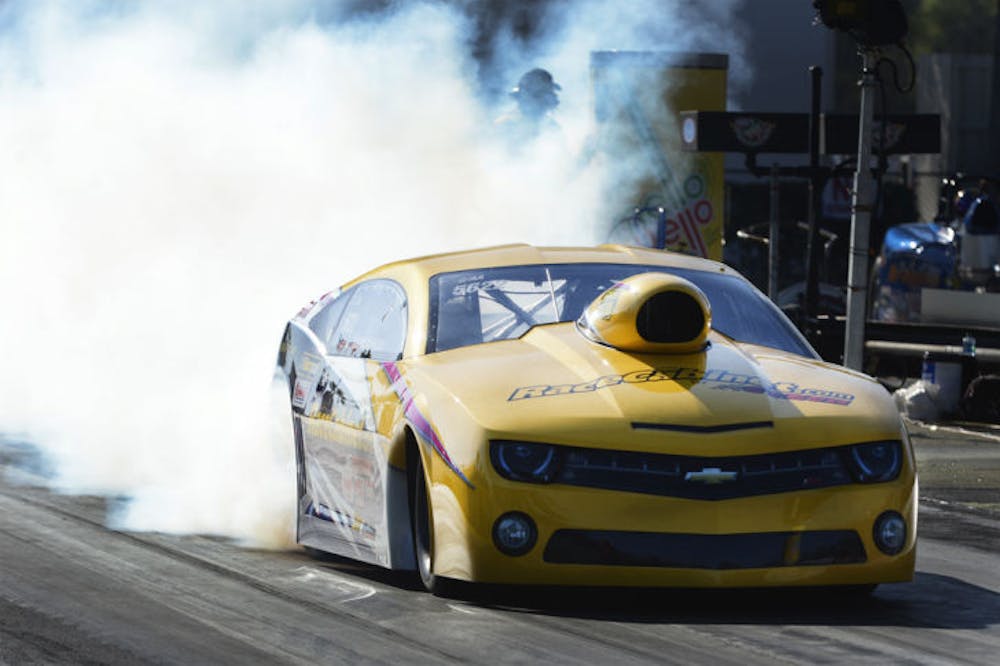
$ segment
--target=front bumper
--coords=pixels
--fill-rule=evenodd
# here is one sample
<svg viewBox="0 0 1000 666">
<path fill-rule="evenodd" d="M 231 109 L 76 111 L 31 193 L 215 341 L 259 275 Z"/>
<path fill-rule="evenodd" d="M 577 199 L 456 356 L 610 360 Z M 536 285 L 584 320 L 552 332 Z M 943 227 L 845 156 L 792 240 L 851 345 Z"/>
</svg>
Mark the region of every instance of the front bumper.
<svg viewBox="0 0 1000 666">
<path fill-rule="evenodd" d="M 444 474 L 433 487 L 435 538 L 435 573 L 450 578 L 489 583 L 621 586 L 726 587 L 845 585 L 908 581 L 913 577 L 916 539 L 916 481 L 908 465 L 897 480 L 886 483 L 843 486 L 714 501 L 685 499 L 560 485 L 537 485 L 508 481 L 493 475 L 477 479 L 475 489 L 447 482 Z M 524 512 L 536 522 L 539 540 L 529 552 L 517 557 L 502 554 L 494 544 L 490 529 L 499 516 L 510 511 Z M 877 517 L 889 509 L 901 513 L 907 524 L 906 544 L 900 553 L 890 556 L 879 551 L 872 531 Z"/>
</svg>

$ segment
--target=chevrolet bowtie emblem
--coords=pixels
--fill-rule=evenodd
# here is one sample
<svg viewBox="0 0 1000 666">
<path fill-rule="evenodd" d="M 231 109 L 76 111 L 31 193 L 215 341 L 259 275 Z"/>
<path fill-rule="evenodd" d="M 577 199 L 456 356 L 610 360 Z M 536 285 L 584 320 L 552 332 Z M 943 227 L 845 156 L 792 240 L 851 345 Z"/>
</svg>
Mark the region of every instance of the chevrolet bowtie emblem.
<svg viewBox="0 0 1000 666">
<path fill-rule="evenodd" d="M 686 481 L 697 482 L 709 484 L 716 484 L 729 482 L 737 480 L 738 472 L 732 471 L 724 471 L 719 468 L 704 468 L 698 472 L 686 472 L 684 479 Z"/>
</svg>

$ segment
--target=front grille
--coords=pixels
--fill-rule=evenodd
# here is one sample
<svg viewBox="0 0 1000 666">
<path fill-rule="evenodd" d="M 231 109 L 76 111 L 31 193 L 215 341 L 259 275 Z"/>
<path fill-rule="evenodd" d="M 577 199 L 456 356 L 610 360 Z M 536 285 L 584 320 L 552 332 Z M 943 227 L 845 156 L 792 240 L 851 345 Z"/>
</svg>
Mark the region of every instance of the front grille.
<svg viewBox="0 0 1000 666">
<path fill-rule="evenodd" d="M 848 448 L 842 447 L 745 456 L 700 457 L 569 447 L 559 447 L 561 464 L 552 481 L 563 484 L 702 500 L 719 500 L 826 487 L 851 483 L 852 479 L 847 463 Z"/>
<path fill-rule="evenodd" d="M 849 530 L 723 534 L 719 535 L 588 530 L 558 530 L 551 536 L 544 553 L 544 561 L 556 564 L 576 564 L 710 569 L 716 570 L 850 564 L 866 562 L 866 554 L 859 535 Z"/>
</svg>

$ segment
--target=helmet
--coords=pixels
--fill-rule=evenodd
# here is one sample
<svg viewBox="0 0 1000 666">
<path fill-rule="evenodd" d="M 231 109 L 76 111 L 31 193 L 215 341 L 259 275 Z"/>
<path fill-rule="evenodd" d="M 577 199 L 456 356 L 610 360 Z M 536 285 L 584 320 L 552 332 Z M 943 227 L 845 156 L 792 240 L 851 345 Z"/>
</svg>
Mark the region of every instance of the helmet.
<svg viewBox="0 0 1000 666">
<path fill-rule="evenodd" d="M 511 91 L 511 95 L 515 97 L 523 95 L 538 97 L 550 93 L 561 90 L 561 88 L 554 80 L 551 73 L 544 69 L 539 68 L 535 68 L 522 75 L 516 87 Z"/>
<path fill-rule="evenodd" d="M 517 86 L 510 92 L 524 117 L 537 121 L 545 117 L 548 112 L 558 106 L 559 100 L 556 91 L 561 89 L 547 70 L 536 68 L 525 73 L 520 79 Z"/>
</svg>

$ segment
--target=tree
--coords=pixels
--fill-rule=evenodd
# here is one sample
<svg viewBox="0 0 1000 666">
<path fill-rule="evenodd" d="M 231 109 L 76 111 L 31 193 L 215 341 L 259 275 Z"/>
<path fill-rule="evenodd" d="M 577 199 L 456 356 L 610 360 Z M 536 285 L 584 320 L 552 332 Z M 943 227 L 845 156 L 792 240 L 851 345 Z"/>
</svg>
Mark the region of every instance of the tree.
<svg viewBox="0 0 1000 666">
<path fill-rule="evenodd" d="M 993 54 L 994 18 L 997 12 L 998 0 L 911 0 L 905 3 L 910 25 L 908 41 L 915 53 L 968 53 Z"/>
</svg>

